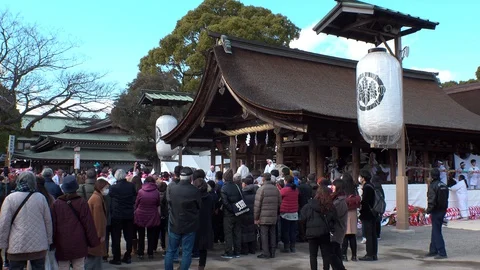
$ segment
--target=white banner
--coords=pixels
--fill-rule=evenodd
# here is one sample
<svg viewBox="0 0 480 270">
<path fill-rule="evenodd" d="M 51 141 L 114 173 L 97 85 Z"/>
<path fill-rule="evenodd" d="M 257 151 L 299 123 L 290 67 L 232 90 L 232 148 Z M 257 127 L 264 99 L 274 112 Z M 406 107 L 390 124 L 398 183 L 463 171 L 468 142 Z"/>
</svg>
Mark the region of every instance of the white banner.
<svg viewBox="0 0 480 270">
<path fill-rule="evenodd" d="M 428 186 L 425 184 L 409 184 L 408 187 L 408 204 L 411 205 L 420 207 L 425 208 L 427 207 L 427 196 Z M 385 194 L 386 207 L 386 211 L 393 211 L 396 206 L 396 185 L 390 184 L 382 184 Z M 480 190 L 468 190 L 468 206 L 480 206 Z M 456 192 L 451 191 L 449 198 L 449 208 L 458 207 Z"/>
</svg>

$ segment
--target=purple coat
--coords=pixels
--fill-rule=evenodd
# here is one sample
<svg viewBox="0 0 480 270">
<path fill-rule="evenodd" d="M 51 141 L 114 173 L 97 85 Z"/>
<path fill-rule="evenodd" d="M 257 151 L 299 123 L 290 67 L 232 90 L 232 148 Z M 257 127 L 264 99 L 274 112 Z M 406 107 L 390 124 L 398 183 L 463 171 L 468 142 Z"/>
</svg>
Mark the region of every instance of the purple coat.
<svg viewBox="0 0 480 270">
<path fill-rule="evenodd" d="M 136 200 L 135 206 L 134 221 L 137 226 L 149 228 L 161 225 L 160 224 L 160 217 L 158 209 L 160 205 L 160 194 L 155 183 L 145 183 L 139 191 Z"/>
</svg>

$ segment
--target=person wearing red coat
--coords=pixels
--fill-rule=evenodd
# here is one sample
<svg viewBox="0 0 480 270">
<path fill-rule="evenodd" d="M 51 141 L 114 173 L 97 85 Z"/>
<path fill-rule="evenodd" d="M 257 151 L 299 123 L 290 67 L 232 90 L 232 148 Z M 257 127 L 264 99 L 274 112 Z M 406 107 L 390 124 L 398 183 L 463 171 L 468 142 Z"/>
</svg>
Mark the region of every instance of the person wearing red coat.
<svg viewBox="0 0 480 270">
<path fill-rule="evenodd" d="M 280 191 L 282 198 L 282 202 L 280 208 L 281 225 L 282 237 L 282 241 L 284 244 L 284 248 L 281 252 L 288 253 L 295 253 L 296 251 L 295 247 L 297 227 L 299 204 L 298 206 L 299 196 L 299 192 L 294 183 L 294 178 L 289 175 L 285 175 L 285 187 Z"/>
<path fill-rule="evenodd" d="M 139 237 L 137 253 L 139 259 L 143 259 L 145 247 L 145 227 L 147 230 L 147 237 L 148 245 L 147 254 L 151 260 L 153 257 L 153 247 L 157 246 L 155 243 L 156 240 L 158 245 L 158 232 L 160 229 L 160 215 L 159 211 L 160 201 L 160 193 L 157 188 L 154 177 L 150 176 L 146 178 L 142 187 L 138 192 L 135 205 L 134 222 L 138 228 L 138 235 Z"/>
<path fill-rule="evenodd" d="M 87 202 L 76 193 L 79 186 L 74 176 L 68 176 L 63 179 L 62 189 L 65 194 L 57 198 L 52 207 L 52 216 L 54 232 L 54 239 L 53 243 L 56 249 L 56 257 L 60 270 L 65 269 L 70 269 L 70 264 L 72 264 L 74 270 L 84 269 L 84 262 L 85 258 L 88 254 L 88 247 L 95 247 L 100 245 L 100 240 L 97 234 L 96 228 Z"/>
</svg>

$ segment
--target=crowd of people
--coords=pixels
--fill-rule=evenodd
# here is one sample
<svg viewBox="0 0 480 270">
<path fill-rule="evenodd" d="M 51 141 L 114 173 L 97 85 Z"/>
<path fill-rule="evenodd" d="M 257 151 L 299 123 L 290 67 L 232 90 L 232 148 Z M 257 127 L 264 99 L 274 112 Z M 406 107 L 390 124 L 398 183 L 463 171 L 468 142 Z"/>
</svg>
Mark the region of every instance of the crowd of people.
<svg viewBox="0 0 480 270">
<path fill-rule="evenodd" d="M 45 168 L 37 175 L 30 171 L 2 178 L 2 188 L 0 220 L 0 247 L 5 253 L 5 266 L 12 270 L 23 269 L 29 261 L 31 269 L 49 269 L 53 264 L 60 269 L 102 269 L 105 262 L 115 265 L 130 264 L 134 255 L 141 261 L 147 255 L 152 260 L 157 252 L 165 256 L 164 265 L 166 270 L 173 270 L 174 264 L 180 263 L 180 269 L 189 269 L 192 259 L 199 259 L 199 270 L 206 269 L 208 250 L 212 249 L 214 243 L 223 243 L 224 252 L 221 256 L 227 260 L 258 253 L 257 259 L 273 259 L 280 253 L 296 253 L 296 242 L 308 242 L 311 269 L 318 269 L 317 257 L 320 249 L 324 269 L 345 270 L 343 262 L 348 260 L 348 247 L 351 251 L 350 261 L 378 261 L 378 240 L 380 232 L 379 215 L 374 210 L 377 193 L 382 188 L 368 170 L 361 170 L 357 180 L 346 172 L 332 182 L 322 177 L 317 179 L 313 173 L 301 179 L 298 172 L 282 166 L 280 171 L 269 164 L 264 173 L 257 171 L 247 172 L 243 167 L 236 173 L 230 169 L 223 173 L 212 168 L 207 172 L 186 167 L 177 166 L 172 176 L 165 174 L 156 175 L 140 169 L 130 173 L 120 169 L 114 171 L 107 168 L 101 171 L 92 168 L 85 172 L 85 178 L 80 185 L 78 176 L 57 174 L 50 168 Z M 429 190 L 429 210 L 434 224 L 429 255 L 441 258 L 446 257 L 440 222 L 445 214 L 444 206 L 435 205 L 437 190 L 445 186 L 435 186 L 440 180 L 440 173 L 437 169 L 431 176 L 435 179 Z M 366 256 L 357 257 L 357 230 L 358 218 L 362 223 L 362 233 L 366 241 Z M 125 245 L 123 255 L 121 245 L 122 233 Z M 362 197 L 358 194 L 361 185 Z"/>
</svg>

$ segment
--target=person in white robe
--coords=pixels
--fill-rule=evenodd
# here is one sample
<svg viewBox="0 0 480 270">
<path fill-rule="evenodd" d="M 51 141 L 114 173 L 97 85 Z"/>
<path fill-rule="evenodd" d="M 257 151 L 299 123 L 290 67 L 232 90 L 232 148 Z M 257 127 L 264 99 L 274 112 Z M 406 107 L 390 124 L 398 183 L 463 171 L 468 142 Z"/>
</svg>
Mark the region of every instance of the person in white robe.
<svg viewBox="0 0 480 270">
<path fill-rule="evenodd" d="M 438 166 L 439 164 L 438 168 L 440 172 L 440 181 L 444 183 L 445 184 L 447 184 L 447 171 L 445 166 L 444 166 L 442 161 L 438 161 Z"/>
<path fill-rule="evenodd" d="M 271 171 L 275 168 L 275 164 L 273 163 L 272 159 L 267 159 L 266 162 L 267 160 L 267 164 L 265 168 L 264 173 L 271 173 Z"/>
<path fill-rule="evenodd" d="M 459 179 L 455 185 L 449 188 L 451 189 L 451 190 L 456 192 L 460 214 L 462 219 L 467 219 L 469 218 L 468 199 L 468 185 L 466 179 L 463 175 L 460 175 Z"/>
<path fill-rule="evenodd" d="M 246 166 L 244 161 L 242 161 L 242 165 L 237 169 L 237 173 L 241 175 L 241 179 L 243 179 L 247 177 L 250 173 L 250 172 L 247 166 Z"/>
<path fill-rule="evenodd" d="M 212 165 L 211 164 L 209 172 L 208 170 L 206 176 L 207 181 L 215 181 L 215 173 L 216 175 L 215 167 L 216 166 Z"/>
<path fill-rule="evenodd" d="M 469 188 L 472 189 L 476 189 L 480 176 L 480 171 L 479 167 L 476 166 L 476 161 L 477 160 L 473 159 L 471 161 L 471 167 L 469 170 Z"/>
</svg>

